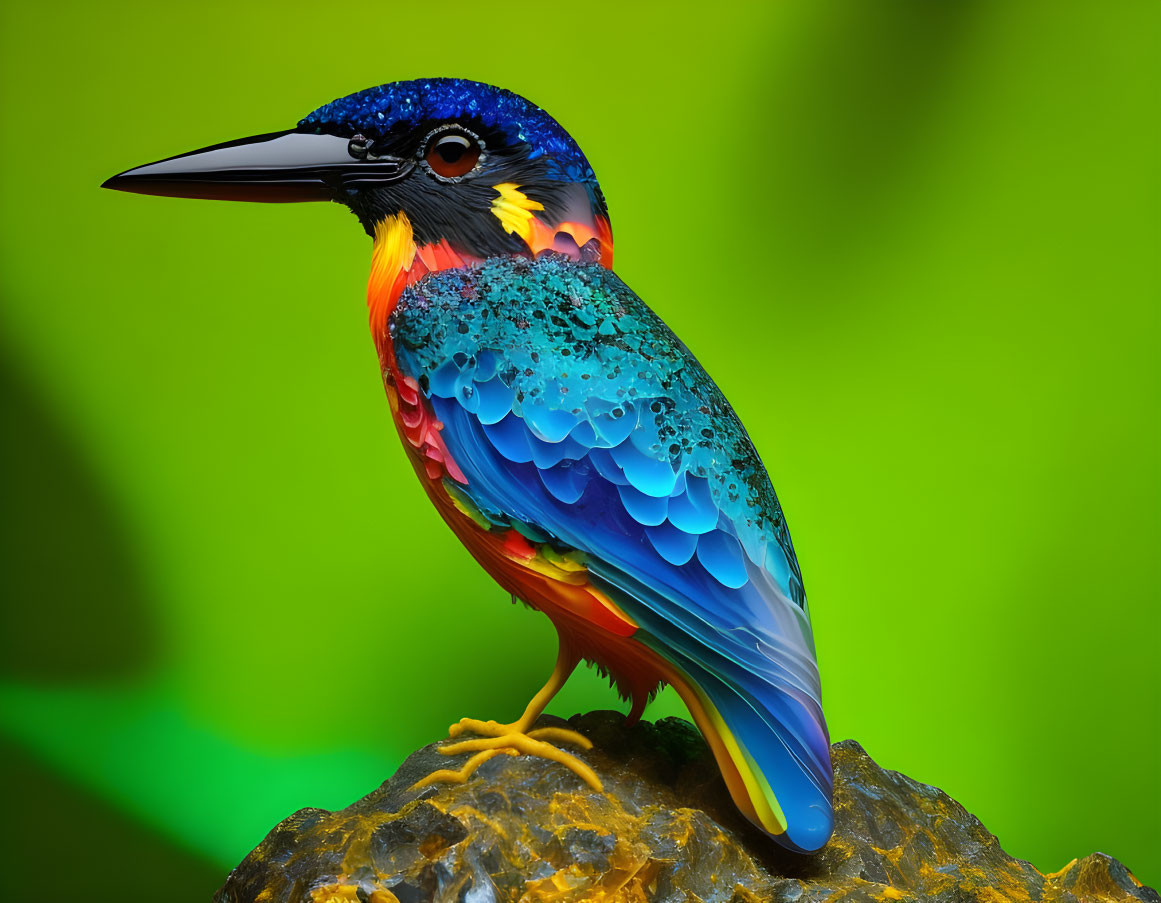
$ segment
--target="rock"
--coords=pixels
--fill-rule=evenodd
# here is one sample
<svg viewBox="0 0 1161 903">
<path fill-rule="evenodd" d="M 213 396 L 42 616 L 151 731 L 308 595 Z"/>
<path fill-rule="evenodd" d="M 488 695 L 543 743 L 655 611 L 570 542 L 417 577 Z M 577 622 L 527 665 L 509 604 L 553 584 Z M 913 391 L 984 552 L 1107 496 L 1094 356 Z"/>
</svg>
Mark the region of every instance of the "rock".
<svg viewBox="0 0 1161 903">
<path fill-rule="evenodd" d="M 605 792 L 597 794 L 561 765 L 535 758 L 499 756 L 488 761 L 464 784 L 443 784 L 412 792 L 411 786 L 436 769 L 458 767 L 468 758 L 440 756 L 435 743 L 416 752 L 377 790 L 343 810 L 304 809 L 280 823 L 234 871 L 215 897 L 216 903 L 568 903 L 720 903 L 901 901 L 1089 903 L 1126 900 L 1161 901 L 1161 895 L 1142 885 L 1118 862 L 1098 852 L 1049 876 L 1008 855 L 981 823 L 942 791 L 880 768 L 854 740 L 834 744 L 836 833 L 825 849 L 812 857 L 785 852 L 741 818 L 733 806 L 702 738 L 689 723 L 673 718 L 628 727 L 618 713 L 598 712 L 575 717 L 567 724 L 594 740 L 595 749 L 580 756 L 600 774 Z M 545 716 L 539 726 L 566 724 Z"/>
</svg>

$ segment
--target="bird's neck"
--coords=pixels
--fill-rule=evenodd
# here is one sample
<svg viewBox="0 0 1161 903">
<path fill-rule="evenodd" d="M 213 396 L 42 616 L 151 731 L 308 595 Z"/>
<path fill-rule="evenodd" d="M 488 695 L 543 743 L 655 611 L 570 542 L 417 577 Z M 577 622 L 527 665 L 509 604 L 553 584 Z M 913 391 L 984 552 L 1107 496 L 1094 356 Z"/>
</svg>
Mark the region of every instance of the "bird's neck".
<svg viewBox="0 0 1161 903">
<path fill-rule="evenodd" d="M 466 249 L 453 247 L 447 240 L 417 245 L 411 222 L 402 210 L 397 215 L 388 215 L 375 225 L 371 270 L 368 285 L 368 304 L 372 334 L 384 365 L 391 356 L 387 328 L 388 320 L 405 288 L 428 274 L 448 269 L 469 267 L 483 260 Z M 607 218 L 596 213 L 551 225 L 536 216 L 544 208 L 522 194 L 515 185 L 496 187 L 499 195 L 491 209 L 506 231 L 519 237 L 527 249 L 526 255 L 533 258 L 544 251 L 553 251 L 584 261 L 611 267 L 613 251 L 612 234 Z"/>
</svg>

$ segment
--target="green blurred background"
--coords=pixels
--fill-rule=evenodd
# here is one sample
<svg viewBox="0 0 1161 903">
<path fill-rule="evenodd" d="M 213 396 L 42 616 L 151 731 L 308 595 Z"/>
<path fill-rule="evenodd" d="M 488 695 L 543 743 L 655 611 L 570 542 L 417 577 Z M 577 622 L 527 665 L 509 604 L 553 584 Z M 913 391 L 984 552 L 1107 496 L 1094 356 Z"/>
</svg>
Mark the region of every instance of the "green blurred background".
<svg viewBox="0 0 1161 903">
<path fill-rule="evenodd" d="M 363 311 L 369 245 L 353 218 L 336 205 L 236 205 L 140 197 L 97 190 L 117 170 L 223 140 L 287 127 L 322 102 L 376 83 L 424 75 L 460 75 L 502 84 L 539 101 L 577 137 L 601 178 L 617 230 L 617 271 L 685 337 L 747 422 L 786 506 L 810 593 L 832 737 L 856 737 L 881 764 L 943 787 L 983 820 L 1010 852 L 1050 871 L 1097 849 L 1123 859 L 1146 883 L 1161 883 L 1158 648 L 1161 527 L 1158 400 L 1161 3 L 1151 2 L 791 2 L 743 5 L 546 4 L 525 10 L 475 3 L 380 3 L 5 3 L 0 9 L 0 251 L 3 528 L 0 718 L 7 828 L 3 882 L 47 874 L 99 901 L 147 886 L 149 899 L 202 900 L 276 821 L 301 806 L 340 807 L 379 784 L 411 749 L 439 737 L 459 715 L 514 716 L 548 671 L 556 651 L 547 621 L 507 602 L 430 511 L 393 434 Z M 581 673 L 551 707 L 559 714 L 618 704 L 595 674 Z M 650 715 L 683 711 L 667 692 Z"/>
</svg>

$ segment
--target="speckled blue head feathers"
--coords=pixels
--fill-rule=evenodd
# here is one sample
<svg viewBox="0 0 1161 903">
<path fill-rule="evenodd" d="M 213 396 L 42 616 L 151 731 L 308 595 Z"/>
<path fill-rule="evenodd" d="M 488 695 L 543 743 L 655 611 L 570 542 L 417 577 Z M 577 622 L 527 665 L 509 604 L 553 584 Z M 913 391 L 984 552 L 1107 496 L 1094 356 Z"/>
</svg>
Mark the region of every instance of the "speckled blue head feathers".
<svg viewBox="0 0 1161 903">
<path fill-rule="evenodd" d="M 564 180 L 581 182 L 596 181 L 593 172 L 580 148 L 568 133 L 543 109 L 511 91 L 487 84 L 459 78 L 433 78 L 394 82 L 363 90 L 323 105 L 300 121 L 299 130 L 350 137 L 358 133 L 374 139 L 388 139 L 393 135 L 414 132 L 423 124 L 455 121 L 501 132 L 511 144 L 525 143 L 530 147 L 529 160 L 547 155 L 557 175 Z"/>
</svg>

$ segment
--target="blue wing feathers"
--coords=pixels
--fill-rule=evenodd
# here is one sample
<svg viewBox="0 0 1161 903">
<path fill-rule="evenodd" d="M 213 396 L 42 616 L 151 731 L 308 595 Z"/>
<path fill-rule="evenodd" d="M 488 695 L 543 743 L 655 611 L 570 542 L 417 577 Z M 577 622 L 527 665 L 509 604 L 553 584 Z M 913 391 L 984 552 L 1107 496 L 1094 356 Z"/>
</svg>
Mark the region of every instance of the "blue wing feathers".
<svg viewBox="0 0 1161 903">
<path fill-rule="evenodd" d="M 724 397 L 682 343 L 614 274 L 602 268 L 547 254 L 534 262 L 496 258 L 473 270 L 435 273 L 405 292 L 390 323 L 401 366 L 416 377 L 428 396 L 453 399 L 487 426 L 507 425 L 508 450 L 523 458 L 523 442 L 515 435 L 517 427 L 530 434 L 524 440 L 547 467 L 588 450 L 593 464 L 606 479 L 630 485 L 646 495 L 682 500 L 672 505 L 675 526 L 700 534 L 716 528 L 719 512 L 753 559 L 761 560 L 760 549 L 772 542 L 781 546 L 785 560 L 784 595 L 801 606 L 805 601 L 800 575 L 779 503 L 751 442 Z M 679 491 L 684 477 L 698 477 L 697 493 Z M 567 439 L 575 442 L 566 449 L 538 447 L 535 439 L 552 447 Z"/>
<path fill-rule="evenodd" d="M 697 535 L 680 529 L 669 520 L 647 529 L 645 532 L 651 543 L 659 555 L 672 565 L 681 566 L 687 564 L 692 558 L 696 550 L 697 542 Z"/>
<path fill-rule="evenodd" d="M 416 379 L 443 426 L 443 440 L 468 481 L 462 490 L 493 520 L 509 518 L 587 556 L 590 576 L 641 626 L 642 639 L 680 667 L 701 686 L 764 773 L 778 776 L 778 799 L 795 810 L 829 809 L 830 767 L 811 633 L 798 566 L 778 501 L 749 438 L 721 393 L 681 342 L 614 274 L 600 267 L 546 254 L 534 262 L 496 258 L 470 270 L 435 273 L 405 291 L 390 323 L 400 367 Z M 792 816 L 800 832 L 811 818 Z"/>
</svg>

